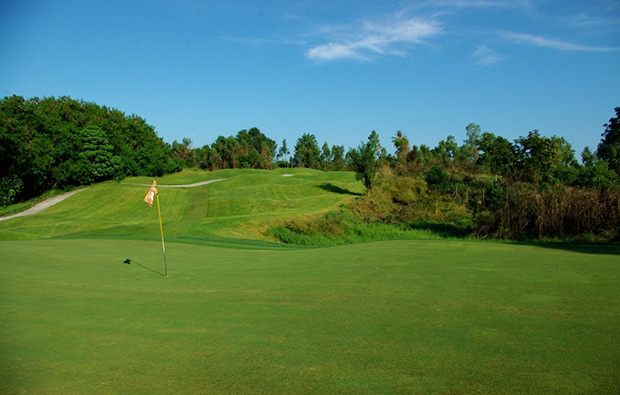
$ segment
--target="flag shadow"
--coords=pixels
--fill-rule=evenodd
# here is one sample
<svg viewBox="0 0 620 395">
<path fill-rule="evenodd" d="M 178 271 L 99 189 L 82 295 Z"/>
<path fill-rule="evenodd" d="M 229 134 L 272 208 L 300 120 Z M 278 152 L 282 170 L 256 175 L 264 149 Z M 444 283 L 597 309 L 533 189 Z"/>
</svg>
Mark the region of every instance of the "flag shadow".
<svg viewBox="0 0 620 395">
<path fill-rule="evenodd" d="M 122 263 L 129 264 L 134 264 L 139 266 L 145 269 L 160 275 L 164 277 L 169 277 L 165 274 L 160 272 L 143 265 L 139 263 L 128 258 Z"/>
</svg>

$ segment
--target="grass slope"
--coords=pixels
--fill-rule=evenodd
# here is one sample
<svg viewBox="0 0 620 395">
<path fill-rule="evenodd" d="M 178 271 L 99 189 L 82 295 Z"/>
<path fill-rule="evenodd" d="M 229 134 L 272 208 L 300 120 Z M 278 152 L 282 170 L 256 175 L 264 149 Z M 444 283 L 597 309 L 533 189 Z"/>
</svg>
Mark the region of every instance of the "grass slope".
<svg viewBox="0 0 620 395">
<path fill-rule="evenodd" d="M 291 217 L 307 216 L 332 209 L 364 190 L 351 173 L 324 173 L 300 168 L 270 172 L 235 170 L 212 173 L 186 172 L 158 179 L 159 184 L 187 184 L 223 177 L 224 181 L 197 188 L 160 188 L 160 195 L 166 235 L 170 278 L 164 278 L 156 210 L 141 201 L 147 190 L 150 179 L 138 178 L 96 185 L 37 215 L 0 221 L 0 393 L 390 393 L 620 393 L 620 363 L 618 359 L 620 315 L 620 252 L 617 244 L 586 246 L 541 244 L 536 246 L 456 241 L 395 241 L 313 249 L 265 249 L 263 229 Z M 127 257 L 138 264 L 122 264 Z"/>
<path fill-rule="evenodd" d="M 254 251 L 170 243 L 168 279 L 140 266 L 120 263 L 128 257 L 158 272 L 163 266 L 157 242 L 128 240 L 49 240 L 0 242 L 0 393 L 17 393 L 356 393 L 619 393 L 620 263 L 617 246 L 581 247 L 575 250 L 494 243 L 442 241 L 399 241 L 315 249 Z"/>
<path fill-rule="evenodd" d="M 230 170 L 215 172 L 184 172 L 158 179 L 160 185 L 188 184 L 213 179 L 225 179 L 212 184 L 191 188 L 159 188 L 159 192 L 166 239 L 171 241 L 177 239 L 193 240 L 234 239 L 265 239 L 264 232 L 269 224 L 286 218 L 313 214 L 331 209 L 363 191 L 361 184 L 355 181 L 353 173 L 345 172 L 323 172 L 307 169 L 282 169 L 273 171 L 247 170 Z M 84 191 L 35 216 L 18 218 L 0 222 L 0 240 L 60 237 L 108 237 L 159 240 L 159 227 L 156 207 L 150 208 L 141 200 L 149 189 L 136 183 L 150 184 L 153 180 L 146 178 L 129 178 L 120 183 L 108 182 L 95 185 Z"/>
</svg>

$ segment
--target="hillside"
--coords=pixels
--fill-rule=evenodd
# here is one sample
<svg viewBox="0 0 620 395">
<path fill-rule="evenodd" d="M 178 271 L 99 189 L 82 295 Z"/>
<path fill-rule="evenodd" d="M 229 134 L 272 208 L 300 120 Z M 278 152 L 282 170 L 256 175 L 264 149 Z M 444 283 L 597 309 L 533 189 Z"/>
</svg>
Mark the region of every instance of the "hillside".
<svg viewBox="0 0 620 395">
<path fill-rule="evenodd" d="M 307 169 L 281 169 L 273 171 L 253 170 L 227 170 L 212 172 L 186 171 L 157 179 L 159 185 L 173 185 L 190 184 L 208 180 L 224 179 L 218 182 L 192 188 L 160 188 L 159 193 L 166 241 L 203 242 L 245 240 L 268 240 L 264 233 L 269 225 L 291 218 L 325 212 L 363 192 L 363 186 L 354 179 L 354 174 L 349 172 L 324 172 Z M 119 182 L 112 181 L 96 184 L 39 214 L 0 222 L 0 240 L 49 238 L 54 237 L 85 238 L 102 237 L 159 240 L 159 231 L 156 206 L 151 208 L 142 201 L 152 180 L 145 177 L 132 177 Z"/>
</svg>

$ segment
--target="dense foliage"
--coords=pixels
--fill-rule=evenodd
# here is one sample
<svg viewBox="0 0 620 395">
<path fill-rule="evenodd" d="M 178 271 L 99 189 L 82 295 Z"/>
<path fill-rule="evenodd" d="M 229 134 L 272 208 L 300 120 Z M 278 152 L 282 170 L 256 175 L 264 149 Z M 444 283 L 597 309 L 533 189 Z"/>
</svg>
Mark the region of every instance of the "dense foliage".
<svg viewBox="0 0 620 395">
<path fill-rule="evenodd" d="M 407 136 L 398 131 L 392 140 L 397 155 L 388 155 L 381 148 L 376 132 L 372 131 L 369 140 L 347 154 L 349 167 L 366 186 L 368 194 L 336 212 L 331 212 L 312 223 L 307 221 L 292 221 L 271 230 L 273 235 L 283 241 L 312 244 L 325 238 L 346 238 L 349 233 L 368 232 L 368 227 L 360 227 L 361 223 L 378 225 L 391 224 L 399 230 L 432 230 L 445 236 L 469 235 L 510 239 L 565 239 L 616 240 L 620 237 L 620 190 L 618 169 L 615 162 L 620 151 L 620 108 L 616 108 L 616 117 L 606 123 L 603 138 L 595 156 L 587 147 L 582 153 L 582 166 L 576 159 L 569 143 L 562 137 L 545 137 L 535 130 L 511 142 L 504 138 L 481 130 L 480 126 L 472 123 L 466 127 L 467 137 L 462 145 L 458 145 L 452 135 L 441 141 L 436 148 L 410 146 Z M 392 233 L 381 230 L 384 235 Z"/>
<path fill-rule="evenodd" d="M 155 134 L 154 128 L 136 115 L 127 116 L 120 111 L 65 97 L 26 100 L 22 97 L 12 96 L 0 100 L 0 205 L 6 205 L 21 200 L 32 198 L 52 188 L 64 188 L 133 175 L 160 175 L 170 171 L 168 146 Z"/>
<path fill-rule="evenodd" d="M 319 144 L 314 134 L 305 133 L 297 139 L 291 152 L 285 139 L 280 147 L 257 128 L 242 130 L 233 136 L 218 136 L 212 144 L 195 149 L 190 138 L 168 144 L 156 135 L 154 128 L 136 115 L 127 116 L 120 111 L 65 97 L 26 100 L 18 95 L 0 100 L 0 206 L 35 197 L 52 188 L 61 189 L 129 176 L 159 176 L 189 168 L 215 170 L 235 168 L 270 169 L 277 167 L 302 167 L 330 171 L 352 170 L 367 189 L 367 195 L 356 200 L 346 217 L 351 220 L 411 227 L 426 226 L 430 223 L 441 224 L 482 237 L 523 238 L 618 237 L 620 216 L 620 107 L 615 109 L 616 115 L 605 124 L 601 142 L 595 152 L 586 147 L 581 154 L 580 165 L 570 144 L 561 136 L 546 137 L 534 130 L 512 142 L 489 132 L 483 132 L 479 125 L 472 123 L 466 126 L 466 138 L 460 146 L 451 135 L 434 147 L 412 145 L 404 133 L 398 130 L 392 140 L 396 155 L 388 154 L 375 131 L 359 147 L 346 150 L 343 146 Z M 339 216 L 332 213 L 330 217 L 343 223 Z"/>
</svg>

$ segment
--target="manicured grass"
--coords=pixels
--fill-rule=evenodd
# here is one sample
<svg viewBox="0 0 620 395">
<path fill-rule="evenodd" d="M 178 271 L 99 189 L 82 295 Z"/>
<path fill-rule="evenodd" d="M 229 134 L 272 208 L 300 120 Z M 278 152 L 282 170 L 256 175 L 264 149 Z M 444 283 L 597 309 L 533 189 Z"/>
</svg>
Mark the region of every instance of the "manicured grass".
<svg viewBox="0 0 620 395">
<path fill-rule="evenodd" d="M 169 278 L 124 261 L 127 257 L 156 271 L 164 271 L 159 243 L 150 241 L 90 239 L 77 240 L 0 241 L 0 393 L 330 393 L 618 393 L 620 389 L 620 335 L 620 263 L 618 245 L 588 246 L 546 245 L 535 246 L 457 241 L 394 241 L 328 248 L 285 250 L 247 250 L 168 243 Z"/>
<path fill-rule="evenodd" d="M 172 240 L 185 237 L 191 240 L 237 239 L 267 240 L 266 230 L 270 223 L 289 217 L 314 214 L 333 209 L 362 192 L 363 188 L 350 172 L 323 172 L 307 169 L 281 169 L 272 171 L 248 170 L 228 170 L 216 172 L 184 172 L 158 179 L 159 185 L 189 184 L 206 180 L 225 179 L 215 183 L 193 188 L 159 188 L 160 200 L 166 238 Z M 160 238 L 156 207 L 149 208 L 142 200 L 149 188 L 138 184 L 151 184 L 152 178 L 128 178 L 122 182 L 108 182 L 95 185 L 33 217 L 23 217 L 0 222 L 0 240 L 33 239 L 52 237 L 108 237 L 156 240 Z"/>
<path fill-rule="evenodd" d="M 292 248 L 270 240 L 266 228 L 333 210 L 364 191 L 351 173 L 325 173 L 301 168 L 272 171 L 230 170 L 212 173 L 188 171 L 158 179 L 159 185 L 188 184 L 222 177 L 226 180 L 195 188 L 160 188 L 170 278 L 165 279 L 156 208 L 149 208 L 142 199 L 151 180 L 143 177 L 94 185 L 37 215 L 0 221 L 0 393 L 352 393 L 620 393 L 620 303 L 620 247 L 616 244 L 590 245 L 550 244 L 527 245 L 453 240 L 388 241 L 326 248 Z M 365 227 L 363 237 L 390 237 L 382 227 Z M 428 239 L 439 236 L 437 230 L 421 228 L 407 235 Z M 128 258 L 135 264 L 122 264 Z"/>
</svg>

